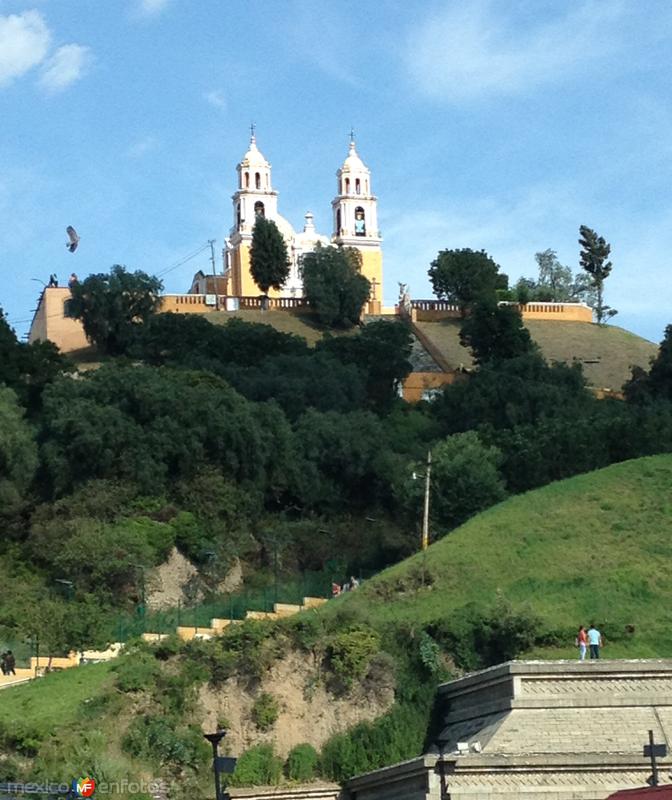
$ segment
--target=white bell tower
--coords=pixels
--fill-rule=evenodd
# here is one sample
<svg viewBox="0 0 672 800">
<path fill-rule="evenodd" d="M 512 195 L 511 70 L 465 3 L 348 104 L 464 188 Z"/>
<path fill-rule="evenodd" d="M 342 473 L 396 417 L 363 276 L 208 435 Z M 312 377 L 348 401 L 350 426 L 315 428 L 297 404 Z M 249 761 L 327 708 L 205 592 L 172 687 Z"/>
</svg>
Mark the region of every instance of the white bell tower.
<svg viewBox="0 0 672 800">
<path fill-rule="evenodd" d="M 233 197 L 233 222 L 227 247 L 227 261 L 231 270 L 231 293 L 236 296 L 257 295 L 259 291 L 250 274 L 250 250 L 254 225 L 257 216 L 263 216 L 271 220 L 278 220 L 278 194 L 272 187 L 270 164 L 259 150 L 256 143 L 255 128 L 253 124 L 250 129 L 251 134 L 248 150 L 236 168 L 238 175 L 238 187 Z"/>
<path fill-rule="evenodd" d="M 371 292 L 369 304 L 369 313 L 379 313 L 382 297 L 382 260 L 381 239 L 377 217 L 377 198 L 372 192 L 370 171 L 362 161 L 357 152 L 353 132 L 351 132 L 349 150 L 348 154 L 342 166 L 336 173 L 338 182 L 337 195 L 332 202 L 333 218 L 333 231 L 332 240 L 336 245 L 355 248 L 360 251 L 362 258 L 362 273 L 371 281 Z"/>
</svg>

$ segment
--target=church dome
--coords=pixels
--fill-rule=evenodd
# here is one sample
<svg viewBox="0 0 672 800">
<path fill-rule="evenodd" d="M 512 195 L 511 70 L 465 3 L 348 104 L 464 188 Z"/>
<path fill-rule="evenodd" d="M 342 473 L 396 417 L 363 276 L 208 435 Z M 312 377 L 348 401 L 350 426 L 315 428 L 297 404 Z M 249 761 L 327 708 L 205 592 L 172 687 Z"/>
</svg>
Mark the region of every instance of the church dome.
<svg viewBox="0 0 672 800">
<path fill-rule="evenodd" d="M 348 154 L 341 168 L 341 172 L 369 172 L 368 168 L 363 163 L 356 150 L 354 139 L 351 139 Z"/>
<path fill-rule="evenodd" d="M 257 147 L 256 141 L 256 137 L 253 133 L 250 140 L 250 144 L 248 150 L 243 157 L 240 163 L 240 167 L 258 168 L 259 167 L 267 167 L 270 165 Z"/>
</svg>

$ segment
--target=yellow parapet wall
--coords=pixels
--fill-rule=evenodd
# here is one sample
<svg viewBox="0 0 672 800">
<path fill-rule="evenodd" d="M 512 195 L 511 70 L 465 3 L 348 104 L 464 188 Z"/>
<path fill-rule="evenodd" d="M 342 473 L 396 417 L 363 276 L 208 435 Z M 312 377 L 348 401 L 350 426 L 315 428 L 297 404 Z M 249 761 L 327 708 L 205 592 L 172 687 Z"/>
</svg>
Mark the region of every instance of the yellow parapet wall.
<svg viewBox="0 0 672 800">
<path fill-rule="evenodd" d="M 590 307 L 582 303 L 531 302 L 519 307 L 523 320 L 538 320 L 569 321 L 591 323 L 593 319 L 593 313 Z M 458 319 L 463 316 L 459 307 L 444 300 L 416 300 L 412 302 L 411 317 L 412 322 L 430 322 L 448 319 Z M 518 305 L 513 302 L 508 305 Z"/>
</svg>

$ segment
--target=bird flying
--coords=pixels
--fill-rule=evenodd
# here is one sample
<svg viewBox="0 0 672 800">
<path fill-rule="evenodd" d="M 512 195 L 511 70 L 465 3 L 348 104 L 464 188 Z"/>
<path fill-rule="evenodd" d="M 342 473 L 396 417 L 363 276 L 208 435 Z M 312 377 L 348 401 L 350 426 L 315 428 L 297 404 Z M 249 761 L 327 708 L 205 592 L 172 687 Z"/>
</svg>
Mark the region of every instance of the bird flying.
<svg viewBox="0 0 672 800">
<path fill-rule="evenodd" d="M 66 228 L 66 232 L 68 235 L 70 242 L 66 243 L 66 247 L 72 254 L 76 250 L 80 240 L 80 238 L 76 231 L 71 225 Z"/>
</svg>

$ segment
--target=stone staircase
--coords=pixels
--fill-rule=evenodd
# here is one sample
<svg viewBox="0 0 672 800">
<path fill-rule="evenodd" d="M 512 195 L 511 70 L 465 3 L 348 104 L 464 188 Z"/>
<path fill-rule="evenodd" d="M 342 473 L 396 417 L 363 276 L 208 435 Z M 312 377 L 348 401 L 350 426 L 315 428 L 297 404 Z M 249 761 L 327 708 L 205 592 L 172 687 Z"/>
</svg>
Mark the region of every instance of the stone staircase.
<svg viewBox="0 0 672 800">
<path fill-rule="evenodd" d="M 254 611 L 248 611 L 245 616 L 245 620 L 276 620 L 292 616 L 303 611 L 317 608 L 328 602 L 327 598 L 315 597 L 304 597 L 302 604 L 275 603 L 272 612 Z M 230 625 L 240 622 L 240 620 L 221 618 L 212 618 L 209 627 L 191 626 L 178 626 L 175 631 L 181 640 L 188 641 L 195 639 L 208 639 L 219 635 Z M 167 638 L 169 634 L 146 632 L 141 636 L 145 641 L 156 642 Z"/>
<path fill-rule="evenodd" d="M 29 668 L 17 668 L 15 675 L 5 676 L 0 674 L 0 689 L 25 683 L 37 677 L 41 677 L 52 670 L 61 670 L 76 667 L 81 663 L 107 661 L 117 657 L 125 644 L 121 642 L 115 642 L 105 651 L 86 650 L 79 653 L 72 650 L 66 657 L 45 656 L 31 657 Z M 304 597 L 302 604 L 275 603 L 272 612 L 248 611 L 245 616 L 245 620 L 276 620 L 292 616 L 303 611 L 319 607 L 329 601 L 321 597 Z M 240 620 L 212 618 L 209 627 L 177 626 L 176 634 L 184 641 L 195 639 L 209 639 L 220 634 L 230 625 L 240 622 Z M 156 642 L 165 639 L 169 634 L 146 632 L 141 637 L 148 642 Z"/>
</svg>

